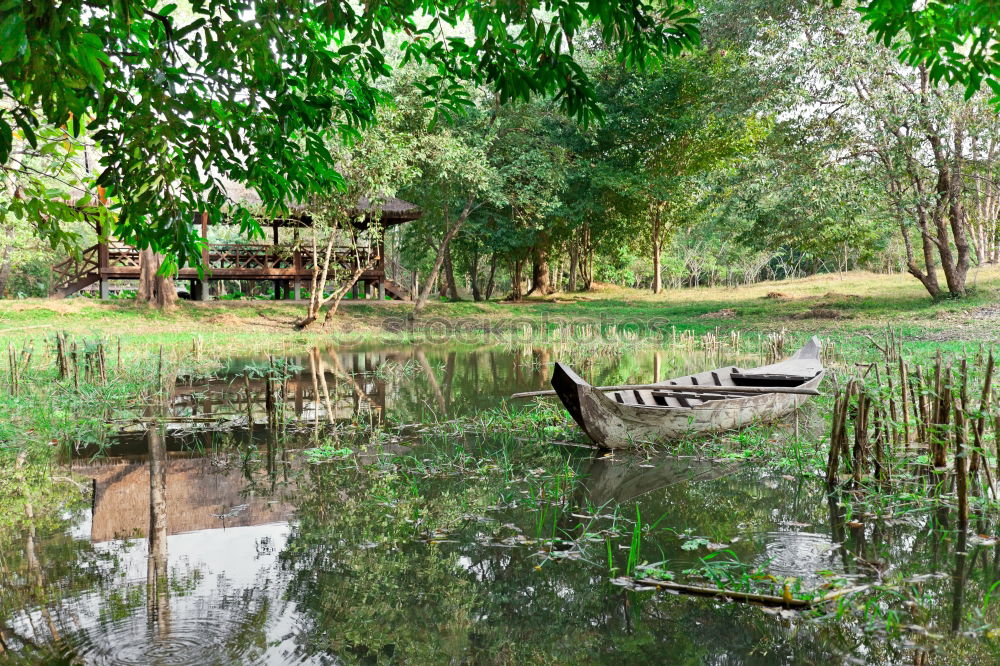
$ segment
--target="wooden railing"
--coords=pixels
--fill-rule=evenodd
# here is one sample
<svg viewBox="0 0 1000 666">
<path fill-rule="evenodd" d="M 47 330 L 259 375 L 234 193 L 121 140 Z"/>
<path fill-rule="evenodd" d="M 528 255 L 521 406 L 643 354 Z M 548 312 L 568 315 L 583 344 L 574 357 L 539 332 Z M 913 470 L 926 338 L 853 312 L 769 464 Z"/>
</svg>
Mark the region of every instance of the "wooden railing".
<svg viewBox="0 0 1000 666">
<path fill-rule="evenodd" d="M 273 271 L 290 271 L 296 273 L 306 273 L 312 270 L 314 263 L 311 251 L 305 251 L 289 246 L 261 244 L 221 243 L 208 245 L 208 271 L 245 271 L 255 273 Z M 113 243 L 108 246 L 108 266 L 114 268 L 139 268 L 139 252 L 136 248 L 120 243 Z M 358 256 L 362 265 L 367 262 L 375 248 L 359 248 L 356 255 L 354 248 L 344 247 L 336 247 L 331 262 L 331 267 L 338 266 L 351 270 L 358 266 Z M 381 263 L 373 268 L 377 271 L 382 270 Z"/>
<path fill-rule="evenodd" d="M 220 279 L 292 279 L 307 280 L 312 274 L 314 263 L 311 250 L 282 245 L 227 243 L 210 244 L 202 256 L 207 262 L 209 277 Z M 105 245 L 94 245 L 83 251 L 80 256 L 70 258 L 53 267 L 54 291 L 66 293 L 74 291 L 97 278 L 118 279 L 133 279 L 139 276 L 140 253 L 138 249 L 120 242 L 113 241 Z M 367 265 L 377 248 L 335 247 L 330 269 L 351 272 L 360 266 Z M 386 265 L 382 257 L 373 266 L 366 270 L 363 279 L 377 280 L 384 277 Z M 181 269 L 177 277 L 184 279 L 197 279 L 201 277 L 197 267 L 190 266 Z"/>
</svg>

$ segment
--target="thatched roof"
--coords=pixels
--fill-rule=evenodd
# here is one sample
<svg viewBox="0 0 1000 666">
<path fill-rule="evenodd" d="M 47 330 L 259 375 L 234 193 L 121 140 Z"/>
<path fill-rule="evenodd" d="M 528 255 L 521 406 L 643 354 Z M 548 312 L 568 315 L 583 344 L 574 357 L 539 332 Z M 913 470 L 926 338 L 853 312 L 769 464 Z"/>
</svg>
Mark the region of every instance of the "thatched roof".
<svg viewBox="0 0 1000 666">
<path fill-rule="evenodd" d="M 356 207 L 349 212 L 352 218 L 363 218 L 355 226 L 365 228 L 373 221 L 372 212 L 379 211 L 378 219 L 383 227 L 391 226 L 418 219 L 422 216 L 422 211 L 416 204 L 391 196 L 380 197 L 374 203 L 367 197 L 361 196 L 358 201 Z M 263 208 L 263 201 L 255 190 L 243 184 L 224 178 L 217 178 L 231 201 L 242 205 L 251 210 Z M 289 218 L 261 220 L 264 226 L 311 226 L 312 220 L 308 205 L 295 203 L 289 206 Z M 89 197 L 88 207 L 98 205 L 97 196 Z M 82 195 L 69 201 L 70 205 L 77 205 L 83 199 Z"/>
<path fill-rule="evenodd" d="M 371 221 L 370 213 L 376 209 L 380 214 L 380 221 L 383 226 L 388 226 L 418 219 L 423 213 L 416 204 L 391 196 L 382 196 L 374 202 L 367 197 L 362 196 L 350 213 L 351 217 L 363 217 L 367 223 Z M 243 184 L 223 178 L 218 178 L 227 195 L 233 201 L 251 209 L 263 207 L 263 201 L 255 190 Z M 301 224 L 308 226 L 311 222 L 310 212 L 307 204 L 293 203 L 289 208 L 292 220 L 273 220 L 269 223 L 290 226 Z"/>
<path fill-rule="evenodd" d="M 249 490 L 246 478 L 239 469 L 218 469 L 209 458 L 170 458 L 164 462 L 166 470 L 167 524 L 169 533 L 174 534 L 226 527 L 246 526 L 288 521 L 294 511 L 285 497 L 255 494 Z M 95 489 L 91 539 L 96 543 L 126 537 L 147 536 L 150 510 L 149 464 L 123 460 L 105 460 L 92 464 L 73 464 L 74 472 L 95 479 Z"/>
</svg>

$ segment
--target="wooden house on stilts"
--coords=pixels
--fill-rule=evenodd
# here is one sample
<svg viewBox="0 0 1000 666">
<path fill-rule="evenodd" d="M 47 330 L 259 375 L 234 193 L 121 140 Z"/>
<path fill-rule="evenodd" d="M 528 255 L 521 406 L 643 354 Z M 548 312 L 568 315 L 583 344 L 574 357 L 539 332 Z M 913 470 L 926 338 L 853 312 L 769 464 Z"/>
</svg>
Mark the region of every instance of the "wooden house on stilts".
<svg viewBox="0 0 1000 666">
<path fill-rule="evenodd" d="M 303 288 L 310 288 L 315 263 L 310 242 L 304 232 L 313 226 L 314 220 L 307 207 L 294 207 L 287 217 L 259 219 L 260 225 L 270 237 L 268 242 L 211 242 L 203 249 L 201 263 L 206 275 L 203 280 L 197 266 L 184 266 L 174 277 L 178 280 L 189 280 L 189 296 L 195 300 L 209 300 L 213 291 L 212 283 L 220 280 L 273 281 L 275 300 L 301 297 Z M 331 272 L 339 265 L 342 273 L 349 274 L 362 265 L 372 264 L 360 276 L 354 290 L 355 297 L 377 298 L 411 299 L 410 286 L 402 277 L 404 270 L 386 260 L 385 233 L 388 228 L 420 218 L 419 206 L 395 197 L 386 197 L 374 204 L 362 196 L 351 214 L 350 244 L 335 246 L 331 261 Z M 86 289 L 97 289 L 102 299 L 109 298 L 111 281 L 134 280 L 138 283 L 140 272 L 140 250 L 111 238 L 101 243 L 101 229 L 95 228 L 99 242 L 53 267 L 52 297 L 67 297 Z M 230 198 L 252 208 L 261 204 L 255 193 L 241 186 L 226 184 Z M 202 238 L 210 239 L 209 213 L 203 212 L 195 215 L 191 223 L 199 227 Z"/>
</svg>

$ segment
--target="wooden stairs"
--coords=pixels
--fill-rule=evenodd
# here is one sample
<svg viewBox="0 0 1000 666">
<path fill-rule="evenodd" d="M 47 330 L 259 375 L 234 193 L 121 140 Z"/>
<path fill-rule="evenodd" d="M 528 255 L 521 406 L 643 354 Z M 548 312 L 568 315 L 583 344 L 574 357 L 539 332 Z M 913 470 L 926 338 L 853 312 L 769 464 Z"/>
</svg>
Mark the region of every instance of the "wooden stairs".
<svg viewBox="0 0 1000 666">
<path fill-rule="evenodd" d="M 99 272 L 99 246 L 95 245 L 86 249 L 77 257 L 72 257 L 53 267 L 54 284 L 51 296 L 55 298 L 65 298 L 96 282 L 100 279 Z"/>
<path fill-rule="evenodd" d="M 386 293 L 396 300 L 412 300 L 412 296 L 410 290 L 390 278 L 386 277 L 383 280 L 384 289 Z"/>
</svg>

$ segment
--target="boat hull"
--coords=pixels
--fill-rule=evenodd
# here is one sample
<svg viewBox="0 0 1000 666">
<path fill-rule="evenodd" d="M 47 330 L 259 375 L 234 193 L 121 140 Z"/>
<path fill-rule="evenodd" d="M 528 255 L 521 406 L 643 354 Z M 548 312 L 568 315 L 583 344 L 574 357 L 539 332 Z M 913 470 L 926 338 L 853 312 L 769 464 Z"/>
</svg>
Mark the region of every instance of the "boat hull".
<svg viewBox="0 0 1000 666">
<path fill-rule="evenodd" d="M 710 400 L 683 407 L 625 404 L 613 398 L 614 392 L 601 391 L 587 383 L 566 366 L 557 362 L 552 379 L 553 388 L 574 419 L 595 443 L 609 449 L 637 448 L 645 445 L 669 443 L 700 435 L 739 429 L 755 423 L 777 420 L 795 411 L 809 399 L 808 395 L 780 393 L 765 393 L 727 399 Z M 744 373 L 744 377 L 778 372 L 795 373 L 803 379 L 798 388 L 817 389 L 825 375 L 819 360 L 819 343 L 815 339 L 789 360 Z M 711 379 L 736 368 L 726 368 L 659 383 L 653 386 L 668 386 L 672 383 L 691 383 L 712 385 Z"/>
</svg>

